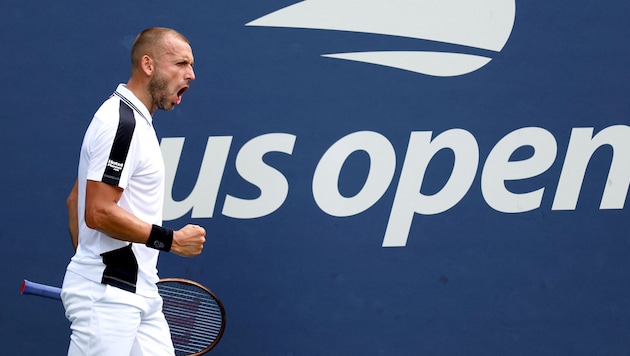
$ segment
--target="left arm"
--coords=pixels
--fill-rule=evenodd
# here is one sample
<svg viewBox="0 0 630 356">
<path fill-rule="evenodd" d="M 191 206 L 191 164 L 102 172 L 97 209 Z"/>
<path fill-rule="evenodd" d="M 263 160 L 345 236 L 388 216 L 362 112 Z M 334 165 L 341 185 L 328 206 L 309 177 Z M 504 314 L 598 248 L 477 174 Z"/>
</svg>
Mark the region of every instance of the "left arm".
<svg viewBox="0 0 630 356">
<path fill-rule="evenodd" d="M 74 184 L 74 185 L 70 193 L 67 198 L 66 203 L 68 210 L 68 226 L 72 244 L 75 252 L 78 246 L 78 179 Z"/>
</svg>

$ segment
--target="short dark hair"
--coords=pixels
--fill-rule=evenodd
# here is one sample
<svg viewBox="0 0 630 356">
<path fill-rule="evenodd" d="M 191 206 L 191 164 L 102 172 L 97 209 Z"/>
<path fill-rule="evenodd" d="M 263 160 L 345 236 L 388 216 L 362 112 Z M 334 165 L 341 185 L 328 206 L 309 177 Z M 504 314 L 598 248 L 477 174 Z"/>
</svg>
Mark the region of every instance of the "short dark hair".
<svg viewBox="0 0 630 356">
<path fill-rule="evenodd" d="M 190 43 L 187 38 L 177 31 L 170 28 L 160 27 L 152 27 L 144 30 L 136 37 L 131 50 L 131 58 L 132 68 L 139 66 L 141 58 L 145 55 L 153 56 L 155 55 L 154 50 L 166 37 L 173 36 L 189 44 Z"/>
</svg>

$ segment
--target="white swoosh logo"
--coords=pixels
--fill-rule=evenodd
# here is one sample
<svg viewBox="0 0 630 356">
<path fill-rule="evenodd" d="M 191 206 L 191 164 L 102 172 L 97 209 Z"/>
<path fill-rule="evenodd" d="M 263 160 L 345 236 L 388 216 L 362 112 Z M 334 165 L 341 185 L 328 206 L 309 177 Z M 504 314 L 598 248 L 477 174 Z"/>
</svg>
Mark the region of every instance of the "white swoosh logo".
<svg viewBox="0 0 630 356">
<path fill-rule="evenodd" d="M 473 48 L 500 53 L 510 36 L 514 23 L 516 9 L 514 0 L 316 0 L 306 0 L 276 11 L 246 24 L 252 26 L 316 29 L 356 32 L 404 37 L 433 41 L 462 46 L 461 51 L 466 52 Z M 322 56 L 382 65 L 435 76 L 455 76 L 469 73 L 486 65 L 492 58 L 486 56 L 467 53 L 420 51 L 370 51 L 326 54 Z"/>
</svg>

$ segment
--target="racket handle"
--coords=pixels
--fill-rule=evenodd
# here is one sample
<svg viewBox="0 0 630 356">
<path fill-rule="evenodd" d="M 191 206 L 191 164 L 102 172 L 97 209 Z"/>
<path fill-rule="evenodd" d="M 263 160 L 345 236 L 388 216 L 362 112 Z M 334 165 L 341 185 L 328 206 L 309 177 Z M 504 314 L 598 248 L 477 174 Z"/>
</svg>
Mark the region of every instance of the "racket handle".
<svg viewBox="0 0 630 356">
<path fill-rule="evenodd" d="M 40 296 L 57 300 L 61 300 L 61 288 L 46 285 L 33 282 L 27 280 L 23 280 L 21 288 L 21 294 L 27 294 Z"/>
</svg>

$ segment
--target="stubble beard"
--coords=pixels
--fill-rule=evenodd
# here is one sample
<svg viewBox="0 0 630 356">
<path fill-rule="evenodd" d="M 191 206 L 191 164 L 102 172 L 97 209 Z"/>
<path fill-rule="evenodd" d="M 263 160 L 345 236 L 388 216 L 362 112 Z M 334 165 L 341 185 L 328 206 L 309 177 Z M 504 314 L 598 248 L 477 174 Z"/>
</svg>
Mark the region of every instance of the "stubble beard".
<svg viewBox="0 0 630 356">
<path fill-rule="evenodd" d="M 169 111 L 174 109 L 174 104 L 168 100 L 169 93 L 168 88 L 168 82 L 164 79 L 159 71 L 156 71 L 155 75 L 151 79 L 149 83 L 149 92 L 152 98 L 153 103 L 157 106 L 157 108 L 165 111 Z"/>
</svg>

